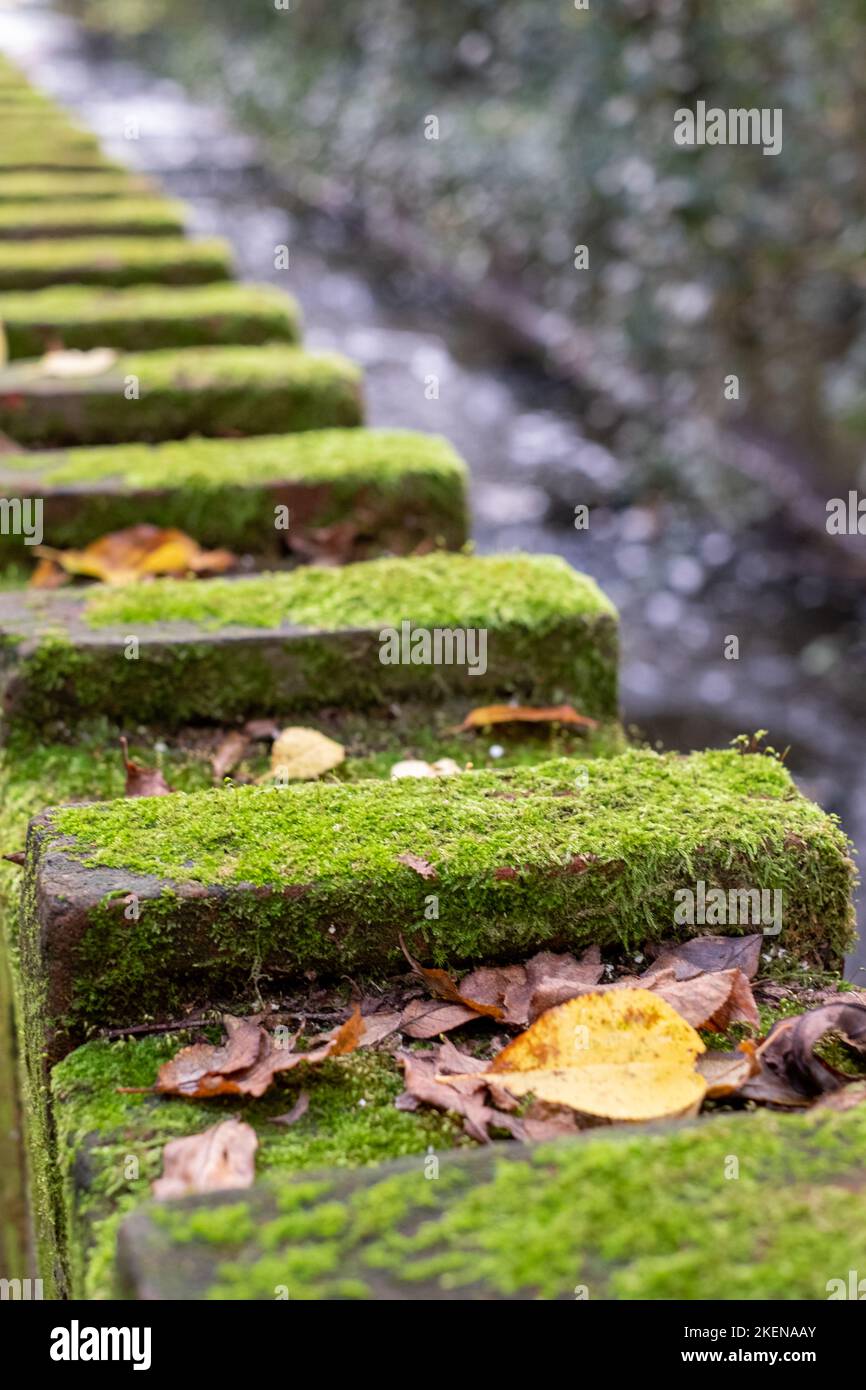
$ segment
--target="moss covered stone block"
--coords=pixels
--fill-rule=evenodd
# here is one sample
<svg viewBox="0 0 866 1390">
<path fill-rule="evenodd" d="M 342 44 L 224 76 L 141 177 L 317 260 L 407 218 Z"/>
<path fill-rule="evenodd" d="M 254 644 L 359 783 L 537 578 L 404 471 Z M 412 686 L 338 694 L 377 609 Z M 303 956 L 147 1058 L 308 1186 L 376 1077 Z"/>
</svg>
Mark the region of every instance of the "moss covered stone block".
<svg viewBox="0 0 866 1390">
<path fill-rule="evenodd" d="M 42 594 L 13 592 L 0 597 L 0 667 L 7 724 L 47 730 L 52 726 L 70 727 L 98 712 L 115 719 L 175 727 L 195 721 L 223 721 L 258 714 L 291 714 L 326 705 L 362 709 L 413 699 L 434 703 L 459 694 L 469 705 L 515 695 L 547 704 L 569 699 L 593 719 L 617 718 L 617 627 L 615 610 L 593 582 L 557 558 L 519 555 L 476 557 L 441 553 L 407 559 L 382 559 L 338 568 L 312 566 L 239 580 L 157 581 L 142 587 Z M 128 661 L 129 636 L 136 636 L 138 658 Z"/>
<path fill-rule="evenodd" d="M 182 203 L 160 198 L 116 198 L 86 202 L 82 200 L 43 200 L 30 203 L 0 203 L 0 241 L 45 238 L 67 238 L 112 235 L 144 236 L 153 235 L 181 235 L 186 221 L 186 209 Z"/>
<path fill-rule="evenodd" d="M 87 172 L 68 173 L 63 171 L 19 172 L 0 169 L 0 204 L 45 201 L 58 202 L 85 201 L 153 196 L 158 191 L 150 179 L 121 168 L 100 169 Z"/>
<path fill-rule="evenodd" d="M 88 173 L 99 170 L 118 170 L 121 166 L 107 158 L 96 144 L 64 144 L 57 141 L 23 138 L 0 149 L 0 171 L 15 172 L 65 172 L 68 176 L 79 172 Z"/>
<path fill-rule="evenodd" d="M 339 558 L 357 560 L 384 553 L 408 554 L 421 544 L 458 549 L 467 541 L 466 466 L 445 440 L 412 432 L 358 430 L 315 431 L 232 440 L 190 439 L 153 446 L 121 445 L 24 456 L 25 469 L 7 470 L 2 479 L 3 497 L 41 498 L 43 542 L 58 547 L 81 547 L 107 532 L 142 522 L 182 528 L 205 546 L 227 546 L 240 553 L 274 561 L 289 554 L 308 559 L 339 525 L 346 533 Z M 0 560 L 26 562 L 29 550 L 21 536 L 0 536 Z M 278 529 L 275 522 L 288 508 L 288 528 Z"/>
<path fill-rule="evenodd" d="M 658 1132 L 607 1130 L 530 1149 L 513 1144 L 439 1155 L 434 1179 L 417 1159 L 354 1172 L 329 1171 L 259 1182 L 254 1190 L 150 1204 L 126 1219 L 120 1230 L 117 1291 L 128 1299 L 458 1300 L 826 1300 L 834 1281 L 861 1267 L 866 1227 L 861 1156 L 866 1139 L 866 1110 L 781 1116 L 772 1113 L 716 1118 Z M 727 1180 L 732 1155 L 739 1159 L 738 1181 Z"/>
<path fill-rule="evenodd" d="M 294 299 L 275 288 L 226 281 L 199 286 L 134 286 L 118 289 L 66 285 L 23 293 L 0 294 L 0 324 L 5 332 L 10 359 L 37 357 L 53 346 L 84 350 L 105 345 L 124 352 L 209 345 L 256 344 L 268 342 L 297 342 L 300 338 L 300 312 Z"/>
<path fill-rule="evenodd" d="M 228 281 L 188 286 L 149 284 L 118 288 L 65 285 L 24 293 L 0 294 L 0 320 L 4 325 L 12 358 L 36 356 L 52 345 L 80 348 L 111 346 L 121 350 L 143 350 L 186 346 L 298 341 L 300 337 L 300 310 L 294 298 L 271 286 Z"/>
<path fill-rule="evenodd" d="M 53 1208 L 42 1225 L 49 1239 L 43 1246 L 43 1262 L 55 1267 L 72 1297 L 91 1299 L 111 1297 L 115 1281 L 114 1252 L 117 1229 L 122 1218 L 148 1198 L 152 1181 L 162 1173 L 162 1146 L 171 1139 L 195 1133 L 233 1115 L 253 1126 L 260 1142 L 255 1162 L 258 1174 L 287 1176 L 317 1167 L 349 1169 L 414 1154 L 414 1165 L 421 1170 L 428 1149 L 442 1150 L 461 1142 L 460 1122 L 432 1110 L 411 1113 L 395 1109 L 394 1102 L 403 1089 L 402 1070 L 389 1053 L 365 1051 L 315 1067 L 302 1067 L 256 1102 L 169 1102 L 156 1096 L 124 1094 L 119 1088 L 152 1085 L 160 1066 L 190 1039 L 185 1034 L 153 1039 L 91 1042 L 66 1058 L 51 1074 L 51 1092 L 55 1140 L 35 1161 L 47 1159 L 48 1172 L 40 1173 L 39 1192 L 49 1195 Z M 310 1101 L 306 1112 L 290 1129 L 272 1122 L 293 1106 L 303 1090 Z"/>
<path fill-rule="evenodd" d="M 220 239 L 194 241 L 172 237 L 118 237 L 77 237 L 69 240 L 45 238 L 14 242 L 0 242 L 0 292 L 14 292 L 65 284 L 85 284 L 119 286 L 141 283 L 178 284 L 199 284 L 230 279 L 232 267 L 230 247 Z"/>
<path fill-rule="evenodd" d="M 678 756 L 634 751 L 592 764 L 588 779 L 569 758 L 504 773 L 476 772 L 441 779 L 237 788 L 49 810 L 31 826 L 20 948 L 23 971 L 40 1004 L 30 1045 L 57 1058 L 92 1027 L 124 1024 L 219 999 L 246 997 L 254 977 L 302 978 L 310 970 L 336 977 L 387 970 L 400 960 L 400 932 L 417 956 L 453 968 L 472 962 L 524 957 L 540 947 L 582 949 L 591 943 L 626 945 L 696 934 L 678 913 L 682 890 L 694 893 L 698 886 L 781 895 L 782 912 L 772 940 L 794 954 L 834 963 L 852 940 L 852 868 L 847 841 L 834 820 L 797 793 L 788 773 L 774 758 L 719 752 Z M 745 913 L 708 929 L 737 935 L 757 928 Z M 131 893 L 139 909 L 134 923 L 123 911 Z M 429 867 L 423 874 L 406 864 L 415 855 Z"/>
<path fill-rule="evenodd" d="M 102 373 L 78 377 L 51 378 L 39 362 L 20 361 L 0 372 L 0 430 L 22 445 L 31 448 L 176 439 L 195 434 L 210 436 L 251 435 L 359 425 L 362 419 L 360 372 L 348 359 L 333 353 L 313 354 L 287 344 L 257 347 L 212 346 L 121 355 Z"/>
</svg>

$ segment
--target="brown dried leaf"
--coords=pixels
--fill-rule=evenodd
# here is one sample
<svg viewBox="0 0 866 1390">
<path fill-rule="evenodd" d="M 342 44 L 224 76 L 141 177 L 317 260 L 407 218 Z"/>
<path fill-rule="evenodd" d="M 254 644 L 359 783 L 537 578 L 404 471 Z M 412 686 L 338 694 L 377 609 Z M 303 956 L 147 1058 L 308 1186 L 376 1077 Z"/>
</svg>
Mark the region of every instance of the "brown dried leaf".
<svg viewBox="0 0 866 1390">
<path fill-rule="evenodd" d="M 398 1030 L 401 1024 L 401 1014 L 398 1010 L 363 1016 L 363 1031 L 358 1047 L 370 1047 L 375 1045 Z"/>
<path fill-rule="evenodd" d="M 718 936 L 701 936 L 682 943 L 662 943 L 658 949 L 653 964 L 644 974 L 643 979 L 647 981 L 650 975 L 658 971 L 673 970 L 677 980 L 685 980 L 705 972 L 710 973 L 738 968 L 751 980 L 759 968 L 763 937 L 758 933 L 742 937 Z"/>
<path fill-rule="evenodd" d="M 304 1062 L 315 1065 L 330 1057 L 349 1053 L 357 1047 L 364 1029 L 360 1010 L 357 1006 L 350 1017 L 320 1048 L 300 1053 L 276 1045 L 272 1035 L 251 1020 L 224 1019 L 229 1035 L 228 1043 L 219 1045 L 197 1044 L 184 1050 L 160 1068 L 155 1088 L 159 1093 L 201 1098 L 227 1094 L 259 1097 L 269 1088 L 275 1076 Z"/>
<path fill-rule="evenodd" d="M 125 737 L 120 737 L 120 742 L 126 775 L 124 796 L 129 797 L 158 796 L 172 794 L 173 789 L 167 784 L 160 769 L 156 768 L 146 768 L 128 757 L 128 744 Z"/>
<path fill-rule="evenodd" d="M 540 723 L 555 722 L 595 729 L 599 722 L 581 714 L 568 704 L 549 707 L 530 707 L 515 705 L 500 704 L 474 708 L 469 712 L 460 726 L 460 731 L 466 731 L 510 722 Z"/>
<path fill-rule="evenodd" d="M 250 1124 L 234 1119 L 219 1122 L 201 1133 L 169 1141 L 163 1151 L 163 1175 L 152 1183 L 153 1196 L 159 1199 L 173 1198 L 192 1194 L 251 1187 L 255 1174 L 255 1155 L 259 1140 Z"/>
<path fill-rule="evenodd" d="M 438 876 L 436 869 L 425 859 L 410 852 L 406 852 L 397 855 L 397 861 L 413 870 L 426 880 L 435 880 Z"/>
<path fill-rule="evenodd" d="M 310 1102 L 310 1096 L 306 1091 L 302 1091 L 294 1105 L 289 1111 L 282 1115 L 271 1117 L 270 1122 L 288 1127 L 296 1123 L 307 1112 Z"/>
<path fill-rule="evenodd" d="M 414 1101 L 431 1105 L 438 1109 L 463 1116 L 465 1132 L 482 1144 L 490 1141 L 488 1126 L 497 1120 L 497 1114 L 484 1102 L 485 1081 L 481 1079 L 468 1078 L 459 1083 L 445 1084 L 436 1080 L 437 1062 L 433 1057 L 416 1054 L 401 1054 L 400 1059 L 403 1066 L 406 1095 Z"/>
<path fill-rule="evenodd" d="M 752 1099 L 764 1099 L 772 1092 L 792 1095 L 806 1101 L 839 1089 L 849 1081 L 848 1077 L 832 1068 L 813 1053 L 814 1046 L 828 1033 L 837 1033 L 858 1050 L 866 1052 L 866 1004 L 844 1001 L 824 1005 L 800 1015 L 778 1021 L 756 1051 L 761 1067 L 761 1074 L 744 1088 L 743 1094 Z M 783 1104 L 797 1101 L 778 1101 Z"/>
<path fill-rule="evenodd" d="M 216 784 L 220 784 L 223 780 L 237 765 L 243 758 L 247 750 L 250 740 L 249 736 L 242 731 L 232 730 L 223 737 L 211 760 L 213 773 L 213 779 Z"/>
<path fill-rule="evenodd" d="M 55 589 L 64 585 L 69 582 L 69 575 L 58 565 L 53 560 L 46 558 L 40 558 L 29 580 L 29 586 L 38 589 Z"/>
<path fill-rule="evenodd" d="M 676 979 L 673 971 L 653 972 L 648 979 L 645 975 L 626 981 L 619 981 L 615 987 L 648 988 L 668 1001 L 685 1020 L 695 1027 L 722 1032 L 734 1023 L 746 1023 L 756 1029 L 760 1029 L 760 1018 L 748 980 L 741 970 L 734 969 L 696 975 L 686 979 Z"/>
<path fill-rule="evenodd" d="M 539 952 L 523 965 L 484 967 L 468 975 L 460 984 L 461 992 L 476 1001 L 502 1006 L 504 1022 L 518 1026 L 524 1026 L 546 1010 L 594 987 L 603 973 L 600 949 L 594 946 L 588 949 L 579 960 L 567 953 Z"/>
<path fill-rule="evenodd" d="M 401 935 L 399 939 L 402 950 L 414 973 L 424 980 L 431 992 L 439 998 L 451 1003 L 464 1005 L 477 1013 L 498 1019 L 502 1018 L 503 1010 L 495 1005 L 489 1005 L 466 996 L 443 970 L 424 967 L 409 954 Z"/>
<path fill-rule="evenodd" d="M 479 1013 L 467 1005 L 416 999 L 407 1005 L 399 1019 L 400 1030 L 413 1039 L 430 1039 L 479 1018 Z"/>
<path fill-rule="evenodd" d="M 697 1068 L 707 1083 L 707 1099 L 713 1099 L 730 1096 L 739 1092 L 748 1080 L 759 1072 L 761 1066 L 756 1057 L 756 1049 L 753 1043 L 746 1041 L 734 1052 L 708 1051 L 698 1059 Z"/>
</svg>

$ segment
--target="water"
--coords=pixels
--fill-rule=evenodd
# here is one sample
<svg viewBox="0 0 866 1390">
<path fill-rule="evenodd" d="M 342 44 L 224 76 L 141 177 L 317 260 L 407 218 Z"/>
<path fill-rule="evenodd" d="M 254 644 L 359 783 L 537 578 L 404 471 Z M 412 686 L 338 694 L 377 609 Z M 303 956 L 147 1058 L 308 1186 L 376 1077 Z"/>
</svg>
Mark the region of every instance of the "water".
<svg viewBox="0 0 866 1390">
<path fill-rule="evenodd" d="M 346 229 L 318 217 L 299 215 L 290 197 L 260 167 L 254 142 L 233 130 L 222 112 L 198 102 L 177 85 L 84 44 L 72 23 L 39 6 L 0 6 L 0 43 L 39 83 L 102 135 L 110 154 L 155 175 L 193 209 L 194 230 L 229 237 L 243 278 L 279 283 L 302 302 L 310 346 L 339 349 L 359 361 L 365 369 L 369 422 L 444 433 L 471 467 L 475 540 L 481 551 L 521 548 L 557 553 L 596 577 L 621 610 L 623 643 L 622 694 L 626 720 L 669 749 L 724 745 L 738 733 L 766 727 L 776 748 L 792 747 L 787 761 L 805 792 L 839 815 L 856 844 L 866 846 L 866 791 L 858 770 L 866 749 L 863 686 L 866 669 L 866 607 L 861 584 L 829 570 L 827 558 L 772 527 L 736 534 L 721 516 L 697 517 L 663 494 L 642 491 L 630 460 L 616 459 L 583 432 L 569 401 L 544 378 L 507 364 L 490 334 L 421 288 L 406 269 L 383 269 Z M 573 520 L 576 504 L 591 505 L 589 530 L 576 531 Z M 274 247 L 290 247 L 290 270 L 274 271 Z M 864 941 L 848 972 L 862 984 L 866 953 Z M 739 660 L 724 659 L 729 637 L 739 640 Z M 438 397 L 429 400 L 431 377 L 438 380 Z"/>
</svg>

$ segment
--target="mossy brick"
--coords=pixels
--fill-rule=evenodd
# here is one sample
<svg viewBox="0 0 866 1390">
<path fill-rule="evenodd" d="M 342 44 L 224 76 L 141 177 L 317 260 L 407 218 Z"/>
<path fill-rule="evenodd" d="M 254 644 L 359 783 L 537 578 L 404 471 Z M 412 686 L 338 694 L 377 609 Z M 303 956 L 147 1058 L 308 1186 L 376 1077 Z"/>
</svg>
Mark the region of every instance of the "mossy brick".
<svg viewBox="0 0 866 1390">
<path fill-rule="evenodd" d="M 39 362 L 27 360 L 10 364 L 0 375 L 0 430 L 24 447 L 41 448 L 179 439 L 194 434 L 209 436 L 255 435 L 359 425 L 363 414 L 360 370 L 338 353 L 308 353 L 293 345 L 271 344 L 260 346 L 209 346 L 123 354 L 97 375 L 52 378 Z"/>
<path fill-rule="evenodd" d="M 304 714 L 304 723 L 343 743 L 349 754 L 333 775 L 347 781 L 389 776 L 392 765 L 401 758 L 450 758 L 493 766 L 530 766 L 554 755 L 579 755 L 583 758 L 608 758 L 624 748 L 620 727 L 608 724 L 588 733 L 561 725 L 544 731 L 529 725 L 511 732 L 494 760 L 483 735 L 456 731 L 467 705 L 441 700 L 432 710 L 427 702 L 401 703 L 399 711 L 337 713 L 331 709 Z M 118 730 L 98 720 L 76 731 L 75 744 L 50 744 L 16 735 L 0 751 L 0 845 L 6 852 L 23 846 L 29 820 L 52 804 L 100 800 L 124 795 L 124 770 L 117 752 Z M 51 1128 L 44 1071 L 43 984 L 18 970 L 18 924 L 21 870 L 0 858 L 0 929 L 10 962 L 18 1036 L 32 1041 L 18 1056 L 22 1113 L 28 1144 L 31 1205 L 49 1290 L 56 1243 L 57 1174 L 50 1142 Z M 154 751 L 154 733 L 133 732 L 129 754 L 145 766 L 158 761 L 170 786 L 182 792 L 202 791 L 214 783 L 210 757 L 215 744 L 183 732 L 177 738 L 165 737 L 159 751 Z M 235 776 L 263 777 L 271 763 L 267 742 L 252 745 Z M 260 986 L 254 986 L 248 1004 L 256 1009 Z M 335 1161 L 319 1149 L 321 1161 Z"/>
<path fill-rule="evenodd" d="M 228 546 L 236 552 L 275 562 L 290 553 L 303 558 L 315 553 L 316 538 L 329 535 L 331 526 L 348 527 L 340 558 L 359 560 L 378 554 L 408 554 L 421 545 L 459 549 L 467 540 L 466 466 L 444 439 L 409 432 L 357 430 L 314 431 L 231 440 L 190 439 L 158 445 L 120 445 L 23 456 L 25 467 L 6 471 L 0 484 L 4 498 L 41 498 L 43 543 L 58 547 L 82 547 L 103 534 L 148 520 L 151 524 L 180 527 L 205 546 Z M 26 562 L 29 550 L 20 535 L 0 536 L 0 560 Z M 289 528 L 275 527 L 277 511 L 288 508 Z"/>
<path fill-rule="evenodd" d="M 78 147 L 57 142 L 21 139 L 4 148 L 0 148 L 0 171 L 11 172 L 65 172 L 68 176 L 79 172 L 89 173 L 101 170 L 119 170 L 122 166 L 106 157 L 98 147 Z"/>
<path fill-rule="evenodd" d="M 92 202 L 59 200 L 0 204 L 0 241 L 48 238 L 68 238 L 107 235 L 147 236 L 154 235 L 182 235 L 188 213 L 182 203 L 163 198 L 119 198 Z"/>
<path fill-rule="evenodd" d="M 125 773 L 117 751 L 117 730 L 98 720 L 78 733 L 75 744 L 47 744 L 15 736 L 0 751 L 0 837 L 4 851 L 24 846 L 28 821 L 51 804 L 122 797 Z M 0 930 L 11 968 L 17 1035 L 33 1039 L 33 1045 L 19 1050 L 21 1117 L 29 1139 L 31 1207 L 48 1282 L 55 1262 L 57 1193 L 57 1173 L 50 1141 L 51 1129 L 45 1081 L 42 984 L 17 970 L 20 868 L 0 859 Z M 470 759 L 495 765 L 483 736 L 455 731 L 463 712 L 444 700 L 431 710 L 428 703 L 401 704 L 398 719 L 392 710 L 370 713 L 322 711 L 305 714 L 305 723 L 339 740 L 347 749 L 347 757 L 333 775 L 351 782 L 374 776 L 387 777 L 395 760 L 407 757 Z M 508 735 L 495 766 L 527 766 L 556 754 L 575 754 L 585 758 L 615 755 L 624 746 L 620 727 L 607 725 L 586 734 L 561 726 L 545 731 L 529 726 Z M 214 779 L 210 758 L 215 743 L 182 734 L 156 753 L 151 732 L 132 734 L 130 756 L 145 765 L 158 761 L 169 784 L 184 794 L 208 788 Z M 235 775 L 254 778 L 265 775 L 271 759 L 267 742 L 252 745 Z M 248 1000 L 251 1008 L 257 1007 L 257 985 Z M 336 1161 L 318 1146 L 320 1161 Z M 132 1055 L 112 1049 L 111 1057 Z"/>
<path fill-rule="evenodd" d="M 834 820 L 799 794 L 785 769 L 773 758 L 728 751 L 679 756 L 633 751 L 593 764 L 587 779 L 569 758 L 502 773 L 474 772 L 443 779 L 250 787 L 51 809 L 30 825 L 20 943 L 22 969 L 45 1001 L 32 1046 L 56 1058 L 94 1027 L 120 1025 L 247 993 L 254 978 L 303 979 L 309 970 L 338 978 L 389 969 L 401 960 L 400 932 L 418 957 L 452 969 L 478 961 L 521 959 L 538 948 L 583 950 L 588 944 L 628 946 L 696 933 L 677 919 L 678 890 L 706 886 L 781 893 L 783 904 L 781 933 L 773 939 L 793 954 L 835 966 L 853 938 L 852 869 L 847 840 Z M 739 919 L 720 928 L 739 935 L 756 927 Z M 132 924 L 122 909 L 132 893 L 140 915 Z M 405 864 L 409 854 L 431 866 L 422 874 Z M 439 916 L 429 913 L 433 893 Z"/>
<path fill-rule="evenodd" d="M 195 241 L 177 237 L 126 237 L 118 236 L 75 237 L 70 240 L 45 238 L 14 242 L 0 242 L 0 292 L 15 292 L 66 284 L 85 284 L 116 286 L 135 284 L 200 284 L 230 279 L 232 263 L 231 252 L 226 242 L 216 238 Z"/>
<path fill-rule="evenodd" d="M 95 714 L 171 728 L 198 721 L 224 721 L 252 715 L 295 714 L 323 705 L 363 709 L 414 699 L 435 702 L 450 694 L 475 704 L 515 696 L 547 704 L 569 699 L 593 719 L 617 718 L 617 626 L 615 610 L 596 585 L 557 557 L 511 555 L 484 557 L 442 553 L 410 558 L 385 558 L 336 568 L 315 566 L 233 580 L 154 581 L 146 587 L 0 595 L 0 674 L 7 727 L 68 728 Z M 440 665 L 381 660 L 387 629 L 401 637 L 417 630 L 440 633 Z M 126 660 L 130 635 L 136 637 L 138 658 Z"/>
<path fill-rule="evenodd" d="M 512 1143 L 438 1155 L 437 1177 L 415 1159 L 352 1172 L 326 1171 L 260 1181 L 251 1191 L 147 1203 L 120 1226 L 115 1294 L 134 1300 L 479 1300 L 796 1300 L 825 1301 L 833 1285 L 860 1266 L 866 1235 L 862 1154 L 866 1136 L 866 1109 L 840 1113 L 821 1111 L 802 1116 L 761 1113 L 713 1118 L 654 1130 L 603 1129 L 532 1149 Z M 732 1155 L 738 1162 L 738 1181 L 729 1181 Z"/>
<path fill-rule="evenodd" d="M 118 1088 L 151 1085 L 159 1069 L 188 1039 L 188 1035 L 178 1034 L 153 1039 L 91 1042 L 64 1059 L 51 1074 L 54 1139 L 46 1152 L 34 1157 L 50 1170 L 36 1190 L 53 1194 L 54 1205 L 45 1224 L 56 1233 L 42 1252 L 72 1296 L 92 1300 L 112 1295 L 115 1236 L 121 1219 L 148 1198 L 151 1181 L 161 1173 L 163 1145 L 171 1139 L 202 1131 L 222 1119 L 236 1117 L 253 1126 L 260 1142 L 255 1161 L 258 1174 L 287 1176 L 317 1167 L 349 1169 L 413 1154 L 416 1167 L 422 1168 L 428 1150 L 450 1149 L 462 1140 L 459 1120 L 425 1108 L 414 1114 L 396 1109 L 393 1103 L 403 1089 L 402 1070 L 389 1053 L 364 1050 L 318 1067 L 302 1067 L 260 1099 L 246 1102 L 170 1102 L 151 1094 L 127 1095 Z M 292 1106 L 303 1090 L 309 1101 L 307 1112 L 288 1129 L 272 1122 Z M 129 1158 L 135 1158 L 137 1175 L 131 1179 Z"/>
<path fill-rule="evenodd" d="M 0 204 L 43 201 L 91 201 L 154 195 L 157 190 L 152 180 L 119 167 L 87 172 L 67 173 L 62 171 L 22 172 L 0 170 Z"/>
<path fill-rule="evenodd" d="M 78 126 L 57 110 L 33 112 L 18 110 L 5 112 L 0 131 L 0 161 L 12 156 L 18 157 L 25 152 L 52 159 L 58 157 L 64 160 L 68 156 L 100 154 L 100 143 L 95 134 Z"/>
<path fill-rule="evenodd" d="M 142 285 L 116 289 L 66 285 L 20 293 L 0 294 L 0 319 L 11 359 L 41 356 L 49 348 L 59 346 L 80 350 L 108 346 L 124 352 L 211 345 L 260 344 L 268 342 L 297 342 L 300 338 L 300 312 L 295 300 L 276 288 L 225 281 L 193 286 Z"/>
</svg>

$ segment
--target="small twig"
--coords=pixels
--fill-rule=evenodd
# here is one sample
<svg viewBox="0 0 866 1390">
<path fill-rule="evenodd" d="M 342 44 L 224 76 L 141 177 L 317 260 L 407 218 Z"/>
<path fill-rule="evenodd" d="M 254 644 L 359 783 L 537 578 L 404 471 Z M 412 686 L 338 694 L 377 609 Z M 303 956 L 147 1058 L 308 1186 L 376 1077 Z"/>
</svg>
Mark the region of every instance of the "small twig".
<svg viewBox="0 0 866 1390">
<path fill-rule="evenodd" d="M 205 1017 L 198 1017 L 159 1023 L 143 1024 L 100 1030 L 97 1036 L 107 1039 L 112 1040 L 128 1036 L 176 1031 L 187 1028 L 205 1025 L 216 1020 Z"/>
</svg>

